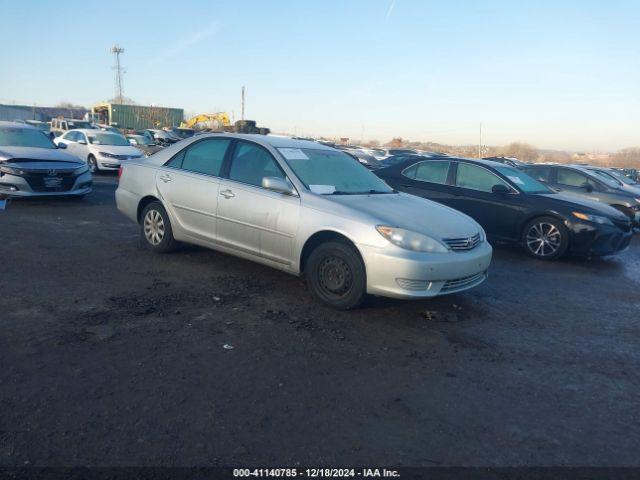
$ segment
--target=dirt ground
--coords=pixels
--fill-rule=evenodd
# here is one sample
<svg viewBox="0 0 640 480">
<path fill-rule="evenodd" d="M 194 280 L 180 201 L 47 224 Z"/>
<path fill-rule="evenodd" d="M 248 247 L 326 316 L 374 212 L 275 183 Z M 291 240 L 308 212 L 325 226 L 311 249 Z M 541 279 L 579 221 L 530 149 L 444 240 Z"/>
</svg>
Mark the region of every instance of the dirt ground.
<svg viewBox="0 0 640 480">
<path fill-rule="evenodd" d="M 625 254 L 605 259 L 569 259 L 554 263 L 535 261 L 514 248 L 496 248 L 488 282 L 466 293 L 415 303 L 376 298 L 357 312 L 336 312 L 314 303 L 301 279 L 233 257 L 191 246 L 169 255 L 150 254 L 139 242 L 137 227 L 118 212 L 114 203 L 115 177 L 98 176 L 93 194 L 81 201 L 54 200 L 14 201 L 0 215 L 0 465 L 138 465 L 256 465 L 260 466 L 435 465 L 640 465 L 640 235 Z"/>
</svg>

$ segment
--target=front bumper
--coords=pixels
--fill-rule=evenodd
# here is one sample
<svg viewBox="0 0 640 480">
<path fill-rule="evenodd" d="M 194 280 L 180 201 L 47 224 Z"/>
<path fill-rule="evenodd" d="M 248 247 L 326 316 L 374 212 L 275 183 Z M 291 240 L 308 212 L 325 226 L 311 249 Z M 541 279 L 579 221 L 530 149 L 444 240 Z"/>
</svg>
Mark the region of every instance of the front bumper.
<svg viewBox="0 0 640 480">
<path fill-rule="evenodd" d="M 92 177 L 90 173 L 86 172 L 76 177 L 65 179 L 57 186 L 49 188 L 39 182 L 31 181 L 24 177 L 15 175 L 6 174 L 0 175 L 0 193 L 12 197 L 28 197 L 51 196 L 69 196 L 86 195 L 92 191 Z"/>
<path fill-rule="evenodd" d="M 423 298 L 458 292 L 475 287 L 485 280 L 492 255 L 492 247 L 486 240 L 470 251 L 453 251 L 448 253 L 436 254 L 410 251 L 391 245 L 381 248 L 362 245 L 357 245 L 364 260 L 367 276 L 367 292 L 374 295 L 398 298 Z"/>
<path fill-rule="evenodd" d="M 630 225 L 621 227 L 608 225 L 596 225 L 584 223 L 575 223 L 571 226 L 572 234 L 570 250 L 572 254 L 580 256 L 602 256 L 615 254 L 626 250 L 629 246 L 633 233 L 633 229 Z"/>
</svg>

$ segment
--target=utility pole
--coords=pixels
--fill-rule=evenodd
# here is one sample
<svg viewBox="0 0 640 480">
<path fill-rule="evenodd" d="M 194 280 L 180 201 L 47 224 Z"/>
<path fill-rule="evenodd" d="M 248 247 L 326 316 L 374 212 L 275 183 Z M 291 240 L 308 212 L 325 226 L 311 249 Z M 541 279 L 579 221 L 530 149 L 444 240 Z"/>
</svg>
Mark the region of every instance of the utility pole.
<svg viewBox="0 0 640 480">
<path fill-rule="evenodd" d="M 241 93 L 241 120 L 244 120 L 245 118 L 245 88 L 246 87 L 242 86 Z"/>
<path fill-rule="evenodd" d="M 478 156 L 479 160 L 481 158 L 482 140 L 482 122 L 480 122 L 479 129 L 479 137 L 478 152 Z"/>
<path fill-rule="evenodd" d="M 120 47 L 117 44 L 112 47 L 111 51 L 114 56 L 114 64 L 113 68 L 115 71 L 115 90 L 116 100 L 118 104 L 123 104 L 123 95 L 122 76 L 124 72 L 120 62 L 120 54 L 124 53 L 124 48 Z"/>
</svg>

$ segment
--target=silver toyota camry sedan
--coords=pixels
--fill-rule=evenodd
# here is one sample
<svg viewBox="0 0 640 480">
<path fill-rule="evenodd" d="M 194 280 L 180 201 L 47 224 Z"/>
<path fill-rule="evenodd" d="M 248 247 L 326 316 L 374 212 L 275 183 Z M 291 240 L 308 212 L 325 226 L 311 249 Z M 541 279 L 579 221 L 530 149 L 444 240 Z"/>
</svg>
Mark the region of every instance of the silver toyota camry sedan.
<svg viewBox="0 0 640 480">
<path fill-rule="evenodd" d="M 395 191 L 354 159 L 340 151 L 314 142 L 272 136 L 225 134 L 196 135 L 169 147 L 148 158 L 130 162 L 122 167 L 116 197 L 118 209 L 140 225 L 141 235 L 149 249 L 158 252 L 172 251 L 179 242 L 196 244 L 248 259 L 298 275 L 304 275 L 311 291 L 319 300 L 335 308 L 346 309 L 358 306 L 368 294 L 400 298 L 421 298 L 457 292 L 477 286 L 485 280 L 493 252 L 480 225 L 466 215 L 437 203 Z"/>
</svg>

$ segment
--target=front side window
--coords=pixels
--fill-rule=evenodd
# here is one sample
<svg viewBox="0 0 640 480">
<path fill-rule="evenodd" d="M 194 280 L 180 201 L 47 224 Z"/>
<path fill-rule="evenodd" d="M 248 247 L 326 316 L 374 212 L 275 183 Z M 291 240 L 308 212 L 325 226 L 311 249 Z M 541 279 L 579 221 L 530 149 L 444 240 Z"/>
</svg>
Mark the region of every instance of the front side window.
<svg viewBox="0 0 640 480">
<path fill-rule="evenodd" d="M 300 148 L 278 148 L 283 158 L 303 184 L 313 192 L 319 194 L 362 194 L 391 193 L 395 192 L 388 185 L 364 166 L 343 152 L 332 149 Z"/>
<path fill-rule="evenodd" d="M 276 177 L 286 179 L 285 175 L 267 150 L 257 145 L 246 142 L 239 142 L 235 149 L 229 172 L 229 179 L 240 182 L 256 186 L 261 186 L 263 177 Z"/>
<path fill-rule="evenodd" d="M 183 157 L 181 163 L 181 168 L 192 172 L 215 176 L 219 176 L 226 152 L 231 140 L 225 139 L 213 139 L 211 140 L 204 140 L 193 144 L 184 151 Z M 179 157 L 179 155 L 173 158 Z"/>
<path fill-rule="evenodd" d="M 448 161 L 422 161 L 406 169 L 401 173 L 408 178 L 415 180 L 432 183 L 442 184 L 446 184 L 450 162 Z"/>
<path fill-rule="evenodd" d="M 485 168 L 466 163 L 459 163 L 457 169 L 456 186 L 486 192 L 492 192 L 493 187 L 496 185 L 503 185 L 510 190 L 512 190 L 510 186 L 499 177 Z"/>
</svg>

